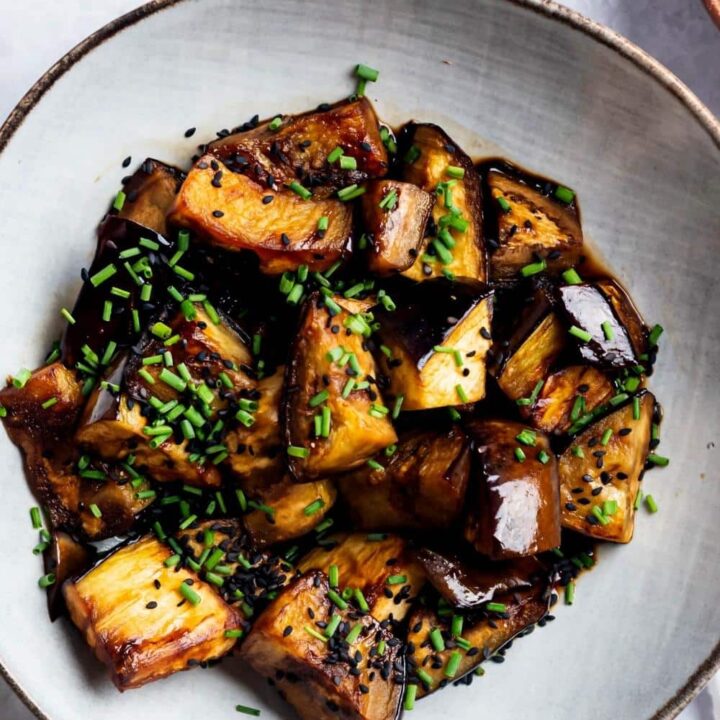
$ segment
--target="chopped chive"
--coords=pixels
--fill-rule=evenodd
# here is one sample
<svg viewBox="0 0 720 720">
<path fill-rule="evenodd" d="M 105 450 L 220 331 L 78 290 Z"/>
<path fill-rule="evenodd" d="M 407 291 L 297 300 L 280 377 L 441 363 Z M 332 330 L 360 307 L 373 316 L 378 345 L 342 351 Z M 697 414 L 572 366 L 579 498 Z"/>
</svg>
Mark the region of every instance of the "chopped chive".
<svg viewBox="0 0 720 720">
<path fill-rule="evenodd" d="M 461 660 L 461 653 L 458 651 L 453 651 L 450 656 L 444 670 L 444 675 L 449 678 L 455 677 L 459 668 Z"/>
<path fill-rule="evenodd" d="M 486 603 L 486 609 L 490 612 L 502 614 L 507 611 L 507 606 L 503 603 L 491 602 Z"/>
<path fill-rule="evenodd" d="M 330 436 L 331 420 L 331 412 L 329 406 L 325 406 L 322 408 L 321 421 L 321 436 L 326 438 Z"/>
<path fill-rule="evenodd" d="M 610 322 L 606 320 L 601 323 L 601 327 L 603 331 L 606 340 L 611 341 L 614 339 L 615 335 L 614 330 Z"/>
<path fill-rule="evenodd" d="M 565 590 L 565 604 L 572 605 L 574 601 L 575 591 L 575 583 L 572 581 L 566 585 Z"/>
<path fill-rule="evenodd" d="M 329 599 L 340 609 L 343 610 L 347 609 L 348 604 L 334 589 L 329 589 L 327 594 Z"/>
<path fill-rule="evenodd" d="M 514 455 L 517 461 L 520 462 L 524 462 L 526 458 L 526 454 L 525 453 L 520 447 L 516 447 L 514 450 Z"/>
<path fill-rule="evenodd" d="M 386 584 L 390 585 L 405 584 L 407 581 L 407 577 L 404 575 L 398 574 L 396 575 L 392 575 L 387 578 Z"/>
<path fill-rule="evenodd" d="M 594 506 L 591 512 L 604 527 L 610 523 L 610 519 L 603 514 L 602 508 L 598 506 Z"/>
<path fill-rule="evenodd" d="M 236 711 L 244 714 L 257 717 L 260 716 L 261 712 L 259 709 L 248 706 L 240 705 L 236 705 L 235 708 Z"/>
<path fill-rule="evenodd" d="M 303 294 L 304 290 L 303 285 L 298 283 L 294 285 L 287 295 L 287 300 L 288 304 L 295 305 L 298 303 Z"/>
<path fill-rule="evenodd" d="M 647 457 L 647 461 L 653 465 L 657 466 L 664 467 L 668 466 L 670 462 L 669 458 L 654 453 L 650 453 Z"/>
<path fill-rule="evenodd" d="M 451 623 L 451 633 L 453 637 L 457 638 L 462 635 L 463 627 L 464 620 L 462 615 L 453 615 Z"/>
<path fill-rule="evenodd" d="M 635 499 L 635 501 L 633 505 L 634 510 L 637 511 L 639 508 L 644 498 L 644 495 L 642 491 L 639 491 Z"/>
<path fill-rule="evenodd" d="M 307 505 L 303 510 L 303 511 L 306 516 L 310 516 L 316 513 L 320 510 L 325 506 L 325 502 L 322 498 L 318 498 L 313 502 Z"/>
<path fill-rule="evenodd" d="M 437 257 L 443 265 L 447 265 L 453 263 L 453 255 L 442 242 L 438 239 L 434 239 L 431 244 L 435 250 Z"/>
<path fill-rule="evenodd" d="M 433 648 L 437 652 L 441 652 L 445 650 L 445 643 L 441 631 L 437 628 L 433 628 L 429 634 L 429 638 Z"/>
<path fill-rule="evenodd" d="M 601 445 L 606 446 L 609 442 L 613 434 L 613 429 L 611 428 L 607 428 L 603 433 L 601 437 Z"/>
<path fill-rule="evenodd" d="M 339 160 L 343 156 L 344 152 L 340 146 L 336 146 L 328 155 L 326 159 L 329 164 L 332 164 Z"/>
<path fill-rule="evenodd" d="M 90 283 L 95 287 L 97 287 L 106 281 L 117 273 L 117 268 L 112 262 L 89 278 Z"/>
<path fill-rule="evenodd" d="M 373 459 L 369 459 L 368 461 L 367 459 L 367 464 L 372 470 L 384 472 L 385 468 L 382 464 Z"/>
<path fill-rule="evenodd" d="M 335 564 L 331 564 L 328 570 L 328 578 L 329 584 L 331 588 L 337 588 L 339 584 L 339 567 Z"/>
<path fill-rule="evenodd" d="M 554 197 L 564 203 L 569 204 L 573 202 L 575 195 L 574 191 L 564 186 L 560 185 L 554 190 Z"/>
<path fill-rule="evenodd" d="M 321 216 L 318 221 L 317 226 L 317 230 L 325 232 L 329 226 L 329 216 Z"/>
<path fill-rule="evenodd" d="M 241 629 L 230 629 L 224 631 L 224 636 L 227 638 L 241 638 L 245 632 Z M 258 713 L 259 715 L 259 710 Z"/>
<path fill-rule="evenodd" d="M 57 397 L 51 397 L 42 403 L 41 406 L 44 409 L 48 409 L 55 405 L 59 401 Z"/>
<path fill-rule="evenodd" d="M 278 115 L 271 120 L 268 125 L 268 129 L 272 131 L 277 131 L 281 127 L 282 123 L 282 117 Z"/>
<path fill-rule="evenodd" d="M 209 301 L 205 300 L 202 304 L 205 311 L 208 316 L 213 324 L 217 325 L 221 324 L 221 319 L 213 305 Z"/>
<path fill-rule="evenodd" d="M 74 317 L 70 312 L 70 311 L 65 308 L 61 308 L 60 313 L 63 318 L 71 325 L 73 325 L 76 323 L 76 319 Z"/>
<path fill-rule="evenodd" d="M 187 581 L 185 581 L 180 584 L 179 591 L 183 596 L 191 605 L 195 606 L 201 603 L 202 598 L 191 586 L 187 584 Z"/>
<path fill-rule="evenodd" d="M 287 455 L 291 457 L 305 459 L 309 457 L 310 453 L 310 449 L 301 446 L 289 445 L 287 449 Z"/>
<path fill-rule="evenodd" d="M 318 406 L 325 402 L 329 397 L 330 393 L 327 389 L 323 389 L 323 390 L 314 395 L 308 402 L 308 405 L 313 408 Z"/>
<path fill-rule="evenodd" d="M 355 74 L 357 77 L 367 81 L 373 82 L 377 81 L 379 75 L 379 71 L 368 66 L 363 64 L 358 64 L 355 69 Z"/>
<path fill-rule="evenodd" d="M 172 335 L 172 330 L 169 326 L 162 322 L 156 322 L 151 326 L 150 330 L 151 334 L 161 340 L 164 340 L 168 338 Z"/>
<path fill-rule="evenodd" d="M 297 181 L 292 181 L 288 187 L 292 191 L 304 200 L 309 200 L 312 196 L 312 192 L 306 188 Z"/>
<path fill-rule="evenodd" d="M 562 273 L 562 277 L 568 285 L 576 285 L 582 283 L 582 279 L 574 268 L 570 268 Z"/>
<path fill-rule="evenodd" d="M 652 495 L 648 494 L 644 499 L 646 505 L 648 509 L 651 513 L 656 513 L 659 509 L 655 500 Z"/>
<path fill-rule="evenodd" d="M 648 337 L 648 341 L 651 347 L 657 346 L 659 338 L 662 334 L 664 332 L 664 328 L 660 325 L 656 323 L 651 330 Z"/>
<path fill-rule="evenodd" d="M 39 507 L 35 506 L 30 509 L 30 515 L 33 529 L 42 529 L 43 525 L 42 519 Z"/>
<path fill-rule="evenodd" d="M 542 463 L 543 464 L 547 464 L 550 459 L 550 457 L 546 451 L 542 450 L 538 453 L 537 457 L 538 461 Z"/>
<path fill-rule="evenodd" d="M 465 169 L 458 166 L 453 166 L 451 165 L 446 168 L 446 174 L 451 177 L 456 179 L 460 179 L 464 178 L 465 174 Z"/>
<path fill-rule="evenodd" d="M 91 513 L 94 517 L 98 519 L 102 517 L 102 512 L 98 505 L 94 503 L 92 503 L 88 506 Z"/>
<path fill-rule="evenodd" d="M 500 196 L 496 199 L 499 206 L 504 213 L 510 213 L 511 207 L 507 200 L 504 197 Z"/>
<path fill-rule="evenodd" d="M 353 627 L 347 634 L 345 638 L 345 642 L 351 645 L 356 642 L 360 635 L 363 629 L 362 623 L 356 623 Z"/>
<path fill-rule="evenodd" d="M 569 328 L 569 333 L 578 339 L 582 342 L 589 342 L 592 338 L 592 334 L 585 330 L 574 325 Z"/>
<path fill-rule="evenodd" d="M 15 374 L 12 379 L 12 385 L 16 388 L 20 389 L 24 387 L 32 375 L 31 371 L 27 369 L 23 368 Z"/>
<path fill-rule="evenodd" d="M 515 439 L 522 444 L 528 446 L 535 446 L 537 438 L 536 433 L 529 429 L 525 428 L 515 436 Z"/>
<path fill-rule="evenodd" d="M 545 259 L 540 260 L 540 261 L 526 265 L 522 267 L 520 272 L 523 277 L 528 277 L 536 275 L 544 271 L 547 267 L 547 263 Z"/>
<path fill-rule="evenodd" d="M 356 183 L 341 189 L 337 193 L 337 198 L 344 202 L 354 199 L 362 195 L 366 192 L 366 188 L 363 186 L 358 186 Z"/>
<path fill-rule="evenodd" d="M 356 158 L 347 155 L 343 155 L 339 160 L 339 165 L 341 169 L 348 170 L 353 170 L 357 169 L 357 162 Z"/>
<path fill-rule="evenodd" d="M 608 500 L 603 503 L 602 511 L 605 516 L 611 516 L 616 513 L 618 508 L 617 501 L 613 500 Z"/>
<path fill-rule="evenodd" d="M 333 637 L 342 620 L 341 616 L 335 613 L 333 613 L 324 631 L 324 635 L 328 638 Z"/>
<path fill-rule="evenodd" d="M 313 628 L 306 625 L 305 624 L 304 629 L 309 635 L 318 640 L 324 643 L 328 642 L 327 638 L 325 637 Z"/>
<path fill-rule="evenodd" d="M 365 612 L 369 612 L 369 606 L 365 597 L 361 589 L 356 587 L 353 591 L 353 595 L 355 599 L 356 603 L 361 611 Z"/>
<path fill-rule="evenodd" d="M 53 573 L 49 573 L 45 575 L 38 579 L 38 584 L 40 588 L 45 589 L 53 585 L 56 581 L 56 575 Z"/>
<path fill-rule="evenodd" d="M 394 209 L 397 203 L 397 192 L 394 188 L 387 192 L 378 204 L 378 207 L 384 210 L 388 211 Z"/>
<path fill-rule="evenodd" d="M 458 396 L 458 397 L 462 403 L 468 403 L 469 399 L 463 387 L 459 384 L 454 387 Z"/>
<path fill-rule="evenodd" d="M 636 396 L 633 399 L 632 414 L 633 420 L 639 420 L 641 415 L 640 398 Z"/>
<path fill-rule="evenodd" d="M 187 382 L 170 370 L 163 367 L 158 376 L 160 380 L 178 392 L 183 392 L 187 386 Z"/>
</svg>

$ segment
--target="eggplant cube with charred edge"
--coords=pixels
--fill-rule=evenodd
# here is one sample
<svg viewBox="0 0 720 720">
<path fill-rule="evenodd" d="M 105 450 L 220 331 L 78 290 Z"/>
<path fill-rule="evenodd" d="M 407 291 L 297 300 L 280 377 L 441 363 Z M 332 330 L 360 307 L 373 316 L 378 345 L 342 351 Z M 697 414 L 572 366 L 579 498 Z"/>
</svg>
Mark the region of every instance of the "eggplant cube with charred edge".
<svg viewBox="0 0 720 720">
<path fill-rule="evenodd" d="M 265 188 L 249 177 L 230 171 L 210 155 L 203 157 L 189 173 L 181 188 L 168 217 L 170 223 L 196 231 L 198 238 L 217 248 L 233 251 L 250 251 L 258 257 L 262 272 L 273 274 L 296 270 L 302 264 L 314 271 L 324 271 L 342 257 L 347 248 L 352 228 L 352 207 L 338 200 L 305 198 L 287 189 L 276 191 Z M 319 228 L 321 218 L 327 218 L 327 230 Z"/>
<path fill-rule="evenodd" d="M 635 343 L 639 343 L 642 323 L 632 305 L 622 306 L 628 312 L 619 317 L 615 311 L 615 306 L 600 288 L 592 284 L 585 283 L 560 287 L 558 293 L 560 306 L 577 341 L 577 351 L 585 362 L 603 369 L 618 370 L 637 367 L 640 361 L 629 333 L 624 324 L 626 318 L 632 330 Z"/>
<path fill-rule="evenodd" d="M 491 211 L 488 215 L 495 220 L 495 226 L 487 229 L 497 240 L 498 246 L 489 257 L 491 279 L 498 281 L 516 279 L 523 267 L 538 263 L 544 263 L 546 272 L 555 273 L 573 266 L 578 262 L 583 245 L 583 239 L 577 207 L 574 201 L 569 204 L 543 193 L 531 185 L 531 178 L 508 174 L 497 169 L 490 169 L 486 176 Z"/>
<path fill-rule="evenodd" d="M 413 556 L 406 539 L 397 535 L 387 534 L 372 539 L 361 533 L 333 535 L 330 544 L 313 549 L 299 561 L 298 567 L 302 572 L 321 570 L 327 573 L 332 565 L 337 567 L 339 587 L 360 591 L 367 604 L 369 613 L 380 622 L 390 619 L 401 621 L 411 608 L 411 604 L 424 583 L 424 572 Z M 357 596 L 351 601 L 359 607 Z"/>
<path fill-rule="evenodd" d="M 456 276 L 483 281 L 487 279 L 485 250 L 483 238 L 481 181 L 470 159 L 444 131 L 436 125 L 411 123 L 404 128 L 401 139 L 402 179 L 436 196 L 432 217 L 437 236 L 426 238 L 414 264 L 402 274 L 417 282 L 449 272 Z M 436 258 L 431 262 L 428 256 Z"/>
<path fill-rule="evenodd" d="M 633 539 L 635 504 L 639 491 L 639 483 L 648 452 L 655 404 L 655 397 L 650 392 L 643 392 L 632 401 L 591 425 L 575 438 L 558 462 L 562 508 L 562 526 L 598 539 L 626 543 Z"/>
<path fill-rule="evenodd" d="M 531 555 L 558 547 L 560 542 L 560 527 L 559 486 L 556 460 L 545 434 L 529 430 L 522 424 L 506 420 L 472 420 L 467 429 L 474 442 L 477 464 L 470 482 L 468 513 L 465 528 L 465 537 L 478 552 L 494 560 L 498 560 Z"/>
<path fill-rule="evenodd" d="M 351 314 L 333 299 L 314 294 L 306 302 L 289 364 L 286 371 L 284 408 L 282 420 L 286 442 L 290 471 L 299 481 L 315 479 L 356 468 L 380 450 L 395 442 L 397 437 L 375 382 L 377 374 L 373 356 L 366 348 L 364 335 L 353 330 L 355 321 L 360 323 L 360 316 Z"/>
<path fill-rule="evenodd" d="M 357 720 L 394 720 L 399 713 L 403 690 L 403 671 L 396 669 L 399 663 L 402 667 L 401 644 L 394 641 L 392 633 L 369 615 L 335 608 L 328 596 L 330 589 L 326 576 L 317 570 L 297 579 L 282 592 L 260 616 L 242 646 L 241 655 L 256 671 L 272 680 L 284 697 L 304 720 L 329 720 L 341 717 Z M 379 655 L 377 649 L 381 642 L 385 647 L 384 654 Z M 330 638 L 327 631 L 334 625 L 335 629 Z M 351 642 L 345 640 L 350 633 Z"/>
<path fill-rule="evenodd" d="M 195 664 L 218 658 L 228 653 L 236 642 L 235 637 L 226 637 L 226 631 L 241 628 L 240 614 L 222 599 L 213 586 L 201 581 L 192 571 L 168 567 L 164 564 L 173 552 L 151 536 L 116 551 L 79 579 L 65 584 L 64 595 L 71 617 L 97 656 L 108 668 L 117 687 L 122 690 L 133 688 L 185 669 Z"/>
<path fill-rule="evenodd" d="M 174 201 L 178 190 L 186 175 L 179 169 L 148 157 L 133 174 L 123 184 L 125 199 L 118 216 L 148 228 L 163 236 L 167 234 L 166 216 Z"/>
<path fill-rule="evenodd" d="M 447 432 L 414 432 L 400 438 L 397 448 L 389 458 L 383 451 L 375 458 L 380 467 L 362 467 L 338 479 L 339 490 L 356 528 L 367 530 L 450 528 L 461 516 L 470 469 L 470 453 L 468 439 L 460 429 L 454 428 Z"/>
<path fill-rule="evenodd" d="M 387 152 L 380 135 L 378 119 L 370 102 L 363 97 L 355 100 L 345 101 L 294 116 L 280 116 L 258 124 L 249 123 L 208 145 L 208 151 L 231 170 L 248 175 L 264 186 L 289 185 L 294 180 L 311 189 L 316 197 L 323 198 L 344 187 L 387 174 L 388 164 Z M 354 169 L 341 166 L 339 156 L 331 163 L 328 158 L 339 147 L 344 157 L 353 159 Z"/>
<path fill-rule="evenodd" d="M 392 296 L 398 308 L 392 311 L 379 309 L 375 315 L 380 324 L 379 337 L 387 351 L 378 354 L 381 367 L 389 379 L 389 394 L 402 399 L 402 410 L 417 410 L 466 404 L 480 401 L 485 397 L 486 357 L 491 342 L 490 331 L 492 316 L 492 292 L 486 285 L 470 280 L 449 281 L 444 278 L 438 278 L 427 282 L 410 286 Z"/>
<path fill-rule="evenodd" d="M 368 250 L 368 267 L 375 273 L 382 276 L 406 270 L 416 261 L 424 238 L 425 230 L 435 200 L 431 194 L 412 184 L 389 180 L 380 180 L 368 183 L 366 193 L 362 196 L 361 205 L 363 222 L 371 244 Z"/>
</svg>

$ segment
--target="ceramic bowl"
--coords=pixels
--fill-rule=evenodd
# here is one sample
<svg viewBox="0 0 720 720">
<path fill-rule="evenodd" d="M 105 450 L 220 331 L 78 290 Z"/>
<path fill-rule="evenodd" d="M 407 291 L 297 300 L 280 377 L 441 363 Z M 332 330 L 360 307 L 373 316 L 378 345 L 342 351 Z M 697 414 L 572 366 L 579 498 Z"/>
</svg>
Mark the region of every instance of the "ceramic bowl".
<svg viewBox="0 0 720 720">
<path fill-rule="evenodd" d="M 629 288 L 648 320 L 665 325 L 660 362 L 652 384 L 667 413 L 661 447 L 672 463 L 644 480 L 661 508 L 655 516 L 641 511 L 632 544 L 602 549 L 599 566 L 579 583 L 575 606 L 558 608 L 556 621 L 514 645 L 504 665 L 494 665 L 469 688 L 449 689 L 421 702 L 413 713 L 419 720 L 445 716 L 464 720 L 478 716 L 610 720 L 672 717 L 689 701 L 719 662 L 720 510 L 717 434 L 720 423 L 720 124 L 675 77 L 622 38 L 550 2 L 531 0 L 402 0 L 394 2 L 299 0 L 161 0 L 142 7 L 91 36 L 49 71 L 29 93 L 0 130 L 0 266 L 3 270 L 2 369 L 8 373 L 40 362 L 43 350 L 60 331 L 59 308 L 71 304 L 80 282 L 78 271 L 92 257 L 94 228 L 125 172 L 120 162 L 130 154 L 136 162 L 149 155 L 184 164 L 198 140 L 253 116 L 301 110 L 349 94 L 353 64 L 363 61 L 381 70 L 380 82 L 370 87 L 380 115 L 393 124 L 411 118 L 441 123 L 474 155 L 501 153 L 578 189 L 586 231 Z M 203 717 L 232 717 L 236 703 L 261 707 L 265 718 L 293 717 L 266 685 L 232 658 L 211 670 L 194 670 L 120 696 L 72 627 L 63 620 L 50 626 L 37 580 L 42 569 L 29 551 L 36 541 L 26 511 L 33 501 L 24 481 L 19 454 L 1 432 L 0 459 L 4 471 L 0 523 L 0 576 L 5 578 L 0 614 L 0 662 L 4 673 L 39 717 L 53 720 Z M 193 140 L 183 138 L 186 127 L 199 128 Z"/>
</svg>

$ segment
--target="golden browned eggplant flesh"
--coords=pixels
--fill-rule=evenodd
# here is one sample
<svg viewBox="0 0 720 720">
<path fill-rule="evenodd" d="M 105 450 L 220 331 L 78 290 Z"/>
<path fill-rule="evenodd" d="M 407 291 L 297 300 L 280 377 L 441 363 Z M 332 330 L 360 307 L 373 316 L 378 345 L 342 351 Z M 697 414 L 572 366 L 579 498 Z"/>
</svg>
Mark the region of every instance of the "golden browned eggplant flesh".
<svg viewBox="0 0 720 720">
<path fill-rule="evenodd" d="M 358 64 L 353 96 L 300 113 L 254 118 L 206 140 L 183 168 L 148 158 L 122 179 L 120 190 L 97 228 L 97 246 L 74 305 L 62 309 L 65 328 L 39 368 L 16 370 L 0 393 L 0 419 L 20 451 L 37 504 L 30 512 L 51 619 L 67 614 L 121 691 L 231 655 L 269 679 L 301 718 L 393 720 L 427 694 L 483 673 L 484 661 L 502 662 L 513 641 L 554 618 L 547 614 L 560 598 L 572 606 L 580 574 L 596 565 L 599 542 L 627 543 L 659 506 L 642 479 L 646 469 L 670 463 L 658 450 L 662 412 L 649 384 L 664 329 L 646 325 L 627 290 L 594 260 L 584 241 L 579 201 L 571 185 L 543 178 L 501 158 L 473 160 L 441 126 L 414 120 L 394 130 L 383 123 L 365 94 L 379 71 Z"/>
</svg>

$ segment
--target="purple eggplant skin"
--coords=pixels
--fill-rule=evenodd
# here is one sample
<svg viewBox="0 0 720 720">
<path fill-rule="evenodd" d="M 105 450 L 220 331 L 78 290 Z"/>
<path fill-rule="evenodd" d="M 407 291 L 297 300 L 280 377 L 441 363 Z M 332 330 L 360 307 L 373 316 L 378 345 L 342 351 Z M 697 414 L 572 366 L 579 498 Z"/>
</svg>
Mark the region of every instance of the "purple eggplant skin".
<svg viewBox="0 0 720 720">
<path fill-rule="evenodd" d="M 627 331 L 606 296 L 593 284 L 584 283 L 559 287 L 557 291 L 559 301 L 558 305 L 570 328 L 574 327 L 591 335 L 590 339 L 577 338 L 577 350 L 582 359 L 592 365 L 604 370 L 619 370 L 636 366 L 640 362 Z"/>
<path fill-rule="evenodd" d="M 48 589 L 47 598 L 50 618 L 53 622 L 66 611 L 65 602 L 62 592 L 62 587 L 64 582 L 85 572 L 93 563 L 95 556 L 95 549 L 91 546 L 82 544 L 66 532 L 54 530 L 51 536 L 51 540 L 43 556 L 45 573 L 51 573 L 55 575 L 56 580 Z"/>
<path fill-rule="evenodd" d="M 611 278 L 607 278 L 595 281 L 595 285 L 611 305 L 616 315 L 626 330 L 635 353 L 637 357 L 649 352 L 648 339 L 649 332 L 648 327 L 628 294 L 618 282 Z"/>
<path fill-rule="evenodd" d="M 133 329 L 132 310 L 139 310 L 141 327 L 147 327 L 156 310 L 154 303 L 143 303 L 140 299 L 140 287 L 123 265 L 127 262 L 136 262 L 137 256 L 128 261 L 118 257 L 122 251 L 137 247 L 141 237 L 155 242 L 161 247 L 159 251 L 146 254 L 154 274 L 153 284 L 163 286 L 171 283 L 164 282 L 162 276 L 172 272 L 161 256 L 171 249 L 171 245 L 164 237 L 137 223 L 115 216 L 108 216 L 98 228 L 98 243 L 95 256 L 80 291 L 72 312 L 75 322 L 67 325 L 61 345 L 63 363 L 72 367 L 83 358 L 82 346 L 88 344 L 97 354 L 101 354 L 111 339 L 121 346 L 131 343 L 136 336 Z M 110 290 L 112 286 L 131 293 L 127 300 L 114 302 L 111 316 L 108 322 L 103 321 L 102 314 L 105 301 L 111 299 Z M 96 287 L 92 281 L 93 275 L 113 264 L 117 271 L 107 280 Z"/>
<path fill-rule="evenodd" d="M 479 561 L 477 557 L 473 558 L 462 557 L 459 553 L 438 551 L 425 547 L 417 551 L 417 558 L 425 571 L 428 580 L 446 601 L 454 607 L 466 609 L 477 607 L 492 600 L 496 596 L 529 588 L 541 581 L 548 582 L 550 573 L 547 567 L 534 556 L 518 558 L 501 562 Z"/>
<path fill-rule="evenodd" d="M 493 292 L 489 286 L 479 281 L 459 278 L 454 281 L 443 278 L 435 278 L 421 283 L 406 286 L 393 293 L 393 300 L 398 308 L 389 312 L 380 305 L 373 309 L 382 329 L 381 333 L 401 338 L 403 347 L 419 370 L 434 353 L 433 347 L 442 345 L 449 332 L 480 302 L 492 296 Z"/>
<path fill-rule="evenodd" d="M 560 506 L 557 462 L 547 437 L 541 432 L 533 431 L 533 445 L 521 444 L 516 437 L 527 427 L 514 421 L 498 419 L 479 419 L 467 423 L 466 430 L 474 443 L 475 466 L 471 474 L 465 531 L 465 537 L 479 553 L 493 560 L 501 560 L 532 555 L 558 547 L 560 542 Z"/>
</svg>

